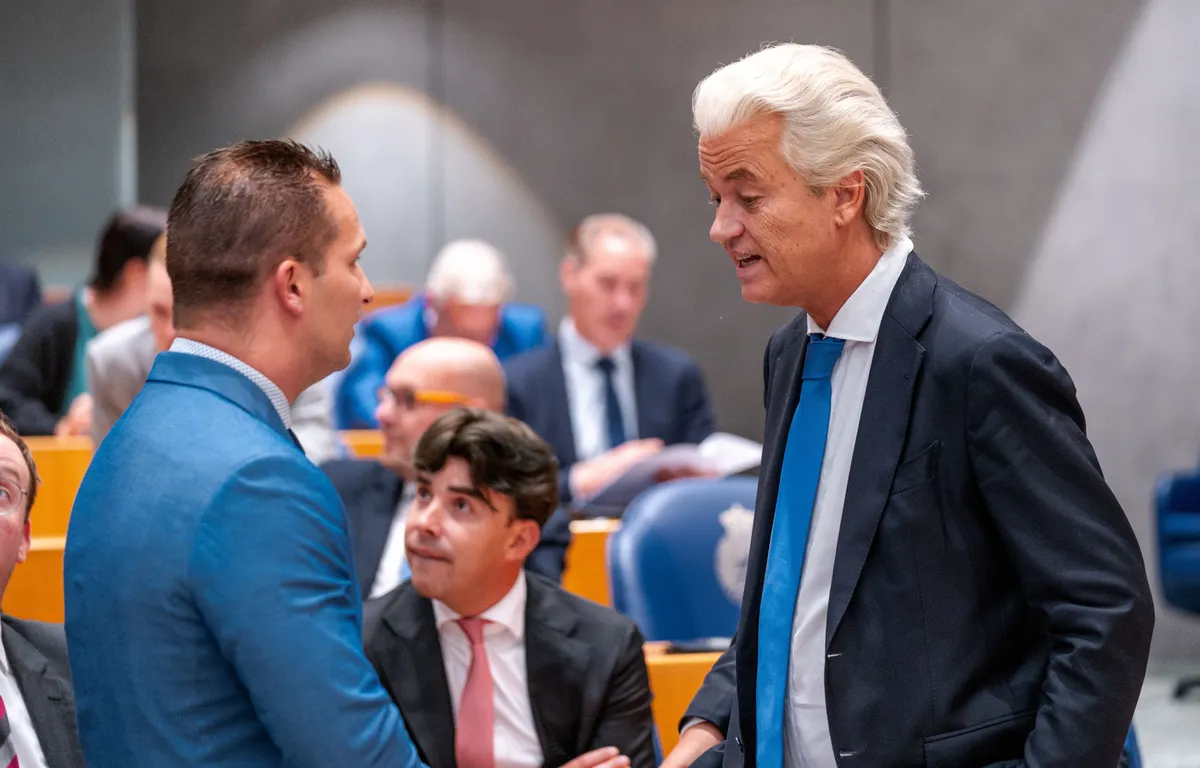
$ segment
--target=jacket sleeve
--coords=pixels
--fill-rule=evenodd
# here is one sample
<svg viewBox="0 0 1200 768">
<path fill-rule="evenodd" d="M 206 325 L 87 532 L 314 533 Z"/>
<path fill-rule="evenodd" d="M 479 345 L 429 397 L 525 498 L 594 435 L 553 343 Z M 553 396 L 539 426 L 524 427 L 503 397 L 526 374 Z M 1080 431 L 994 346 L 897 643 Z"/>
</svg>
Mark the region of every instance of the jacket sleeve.
<svg viewBox="0 0 1200 768">
<path fill-rule="evenodd" d="M 421 763 L 397 709 L 388 698 L 363 650 L 360 595 L 351 568 L 351 548 L 341 503 L 317 468 L 297 457 L 272 456 L 252 461 L 238 470 L 223 486 L 201 520 L 190 560 L 190 581 L 198 611 L 247 690 L 258 715 L 281 752 L 284 764 L 314 766 L 350 765 L 416 768 Z"/>
<path fill-rule="evenodd" d="M 631 768 L 653 768 L 657 763 L 654 742 L 654 729 L 648 673 L 643 647 L 644 641 L 640 632 L 634 627 L 615 666 L 594 738 L 587 751 L 610 746 L 618 747 L 630 760 Z"/>
<path fill-rule="evenodd" d="M 1024 333 L 997 333 L 975 352 L 968 379 L 968 451 L 980 494 L 1017 574 L 1027 602 L 1043 618 L 1052 649 L 1042 686 L 1041 706 L 1024 750 L 1025 764 L 1036 767 L 1117 765 L 1146 671 L 1154 618 L 1150 591 L 1139 545 L 1122 508 L 1107 485 L 1084 431 L 1084 420 L 1070 377 L 1050 352 Z"/>
</svg>

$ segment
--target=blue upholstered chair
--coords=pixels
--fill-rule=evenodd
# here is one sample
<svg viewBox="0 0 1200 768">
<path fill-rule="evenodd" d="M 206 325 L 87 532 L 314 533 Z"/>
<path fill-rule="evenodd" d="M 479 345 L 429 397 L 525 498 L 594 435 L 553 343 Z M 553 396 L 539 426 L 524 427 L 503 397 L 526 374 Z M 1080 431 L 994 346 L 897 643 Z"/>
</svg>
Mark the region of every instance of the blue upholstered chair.
<svg viewBox="0 0 1200 768">
<path fill-rule="evenodd" d="M 757 480 L 748 476 L 717 479 L 686 479 L 656 485 L 639 495 L 624 512 L 619 529 L 609 538 L 607 557 L 613 607 L 636 622 L 647 640 L 686 642 L 715 638 L 730 638 L 736 629 L 750 541 Z"/>
<path fill-rule="evenodd" d="M 1177 609 L 1200 616 L 1200 474 L 1182 473 L 1161 476 L 1156 489 L 1159 570 L 1163 594 L 1167 603 Z M 1200 676 L 1182 679 L 1176 686 L 1174 698 L 1183 698 L 1191 689 L 1200 689 Z"/>
</svg>

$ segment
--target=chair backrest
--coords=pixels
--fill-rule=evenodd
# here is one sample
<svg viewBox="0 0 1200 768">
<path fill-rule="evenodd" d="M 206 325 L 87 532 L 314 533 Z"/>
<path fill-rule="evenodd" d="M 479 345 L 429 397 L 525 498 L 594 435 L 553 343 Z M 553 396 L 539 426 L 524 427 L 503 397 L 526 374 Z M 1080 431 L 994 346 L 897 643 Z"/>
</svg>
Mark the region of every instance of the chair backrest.
<svg viewBox="0 0 1200 768">
<path fill-rule="evenodd" d="M 736 629 L 752 527 L 757 480 L 748 476 L 717 479 L 685 479 L 657 485 L 639 495 L 626 509 L 619 528 L 609 539 L 607 556 L 613 607 L 636 622 L 647 640 L 686 642 L 702 639 L 731 637 Z"/>
<path fill-rule="evenodd" d="M 1169 604 L 1179 609 L 1193 613 L 1200 613 L 1200 474 L 1190 472 L 1164 475 L 1159 479 L 1155 492 L 1159 556 L 1159 571 L 1164 596 Z"/>
</svg>

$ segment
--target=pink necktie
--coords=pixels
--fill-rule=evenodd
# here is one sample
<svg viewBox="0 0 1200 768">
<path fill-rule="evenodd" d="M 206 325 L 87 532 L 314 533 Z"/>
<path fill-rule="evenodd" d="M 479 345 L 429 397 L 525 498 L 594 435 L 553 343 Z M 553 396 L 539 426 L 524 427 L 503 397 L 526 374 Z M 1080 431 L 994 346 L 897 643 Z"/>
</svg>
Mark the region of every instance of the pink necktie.
<svg viewBox="0 0 1200 768">
<path fill-rule="evenodd" d="M 471 660 L 466 682 L 458 712 L 455 735 L 455 752 L 457 768 L 494 768 L 494 710 L 493 683 L 483 638 L 483 628 L 487 621 L 480 618 L 464 618 L 457 621 L 471 644 Z"/>
<path fill-rule="evenodd" d="M 3 768 L 21 768 L 16 753 L 15 742 L 13 741 L 6 708 L 2 698 L 0 698 L 0 762 Z"/>
</svg>

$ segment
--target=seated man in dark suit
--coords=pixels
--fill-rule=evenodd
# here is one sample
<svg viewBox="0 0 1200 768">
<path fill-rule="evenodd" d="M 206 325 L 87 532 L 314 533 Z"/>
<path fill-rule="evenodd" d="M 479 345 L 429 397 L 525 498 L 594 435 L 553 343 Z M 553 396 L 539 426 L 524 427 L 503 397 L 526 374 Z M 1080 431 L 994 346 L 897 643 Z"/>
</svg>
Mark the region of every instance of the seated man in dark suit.
<svg viewBox="0 0 1200 768">
<path fill-rule="evenodd" d="M 85 359 L 86 346 L 99 332 L 144 313 L 149 258 L 153 247 L 164 248 L 165 212 L 154 208 L 139 207 L 112 215 L 101 236 L 92 276 L 87 286 L 76 292 L 70 300 L 54 305 L 44 305 L 29 316 L 16 343 L 0 365 L 0 409 L 7 413 L 22 435 L 87 435 L 91 429 L 91 399 L 88 393 Z"/>
<path fill-rule="evenodd" d="M 700 442 L 714 431 L 713 415 L 703 376 L 693 359 L 680 349 L 633 338 L 646 301 L 656 248 L 654 238 L 645 226 L 620 214 L 601 214 L 586 218 L 572 233 L 560 277 L 569 309 L 552 344 L 505 361 L 508 389 L 508 414 L 528 423 L 552 447 L 561 466 L 560 495 L 564 503 L 591 495 L 643 458 L 670 444 Z"/>
<path fill-rule="evenodd" d="M 361 592 L 366 600 L 394 590 L 409 574 L 404 549 L 404 522 L 416 491 L 412 466 L 412 454 L 417 441 L 433 421 L 448 410 L 466 406 L 502 411 L 505 396 L 503 371 L 495 354 L 481 343 L 457 338 L 436 338 L 417 343 L 399 356 L 388 371 L 377 412 L 384 439 L 382 460 L 338 459 L 321 465 L 346 505 Z M 556 513 L 529 563 L 529 569 L 557 580 L 561 577 L 569 535 L 569 522 L 564 513 Z"/>
<path fill-rule="evenodd" d="M 366 612 L 364 635 L 366 653 L 409 726 L 423 761 L 433 768 L 496 766 L 558 766 L 599 749 L 615 747 L 634 766 L 655 766 L 651 699 L 642 636 L 633 622 L 611 610 L 572 595 L 521 567 L 557 502 L 557 466 L 549 447 L 524 424 L 496 413 L 461 408 L 438 418 L 419 441 L 415 454 L 418 493 L 407 520 L 406 543 L 413 579 L 373 604 Z"/>
<path fill-rule="evenodd" d="M 42 301 L 41 286 L 37 271 L 29 267 L 0 262 L 0 361 L 4 358 L 19 336 L 22 325 L 26 318 Z"/>
<path fill-rule="evenodd" d="M 354 358 L 338 382 L 335 403 L 336 419 L 339 429 L 366 429 L 378 427 L 374 414 L 378 402 L 376 396 L 391 362 L 411 345 L 432 337 L 457 337 L 471 339 L 490 346 L 501 359 L 545 344 L 545 317 L 540 307 L 510 302 L 514 282 L 501 251 L 481 240 L 461 240 L 448 243 L 433 260 L 426 280 L 425 289 L 403 305 L 378 310 L 360 322 L 352 350 Z"/>
<path fill-rule="evenodd" d="M 62 626 L 18 619 L 4 614 L 0 622 L 0 765 L 27 768 L 82 768 L 85 762 L 79 745 L 65 635 Z M 36 471 L 31 453 L 8 419 L 0 413 L 0 600 L 17 564 L 25 561 L 30 545 L 30 513 L 37 491 Z"/>
</svg>

